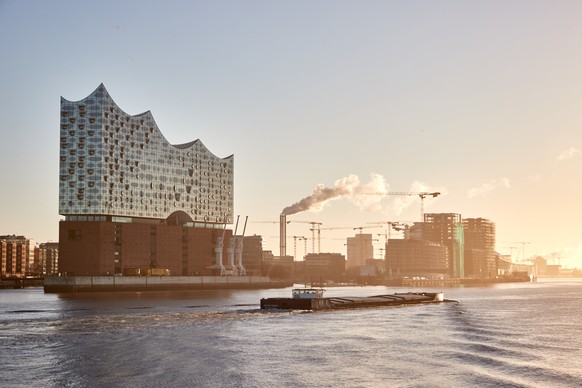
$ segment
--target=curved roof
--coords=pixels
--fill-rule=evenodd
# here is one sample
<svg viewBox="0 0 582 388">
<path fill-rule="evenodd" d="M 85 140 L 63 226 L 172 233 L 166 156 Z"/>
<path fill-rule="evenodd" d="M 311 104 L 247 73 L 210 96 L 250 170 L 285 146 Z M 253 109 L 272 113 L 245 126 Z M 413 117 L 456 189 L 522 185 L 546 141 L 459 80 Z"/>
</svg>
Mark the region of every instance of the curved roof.
<svg viewBox="0 0 582 388">
<path fill-rule="evenodd" d="M 208 152 L 214 156 L 220 158 L 209 150 L 201 141 L 200 139 L 196 139 L 192 141 L 186 143 L 178 144 L 173 144 L 168 141 L 163 133 L 160 129 L 155 120 L 150 110 L 148 110 L 138 114 L 132 115 L 123 110 L 115 101 L 110 95 L 103 83 L 101 83 L 90 95 L 80 100 L 74 101 L 68 100 L 61 96 L 62 100 L 72 103 L 81 103 L 86 100 L 92 97 L 97 96 L 101 98 L 110 100 L 123 114 L 131 117 L 138 118 L 146 118 L 150 120 L 154 123 L 155 127 L 159 133 L 167 143 L 169 145 L 178 149 L 185 149 L 192 148 L 196 144 L 203 146 L 206 150 Z M 227 159 L 232 156 L 232 154 L 228 156 L 221 159 Z"/>
</svg>

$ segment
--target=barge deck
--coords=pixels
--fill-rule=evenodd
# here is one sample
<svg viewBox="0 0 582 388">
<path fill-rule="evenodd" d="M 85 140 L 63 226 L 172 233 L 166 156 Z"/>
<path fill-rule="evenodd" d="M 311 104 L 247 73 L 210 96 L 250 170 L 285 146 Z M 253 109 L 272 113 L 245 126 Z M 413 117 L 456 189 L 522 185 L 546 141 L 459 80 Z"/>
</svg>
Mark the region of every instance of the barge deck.
<svg viewBox="0 0 582 388">
<path fill-rule="evenodd" d="M 307 297 L 302 297 L 302 294 L 296 295 L 296 288 L 292 298 L 265 298 L 261 299 L 260 304 L 261 309 L 313 310 L 346 309 L 372 307 L 435 303 L 449 302 L 453 300 L 445 300 L 442 292 L 431 293 L 429 292 L 418 292 L 400 293 L 361 297 L 323 297 L 322 292 L 316 296 L 310 296 L 306 293 Z"/>
</svg>

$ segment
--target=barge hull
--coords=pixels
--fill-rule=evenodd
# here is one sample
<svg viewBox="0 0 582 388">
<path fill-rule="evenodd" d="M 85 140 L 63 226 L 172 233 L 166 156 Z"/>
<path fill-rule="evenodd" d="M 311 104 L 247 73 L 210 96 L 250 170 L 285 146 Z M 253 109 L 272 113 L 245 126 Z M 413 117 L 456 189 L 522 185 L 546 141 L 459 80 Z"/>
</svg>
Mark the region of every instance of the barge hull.
<svg viewBox="0 0 582 388">
<path fill-rule="evenodd" d="M 417 304 L 438 303 L 445 302 L 441 293 L 395 293 L 397 294 L 380 295 L 365 297 L 331 297 L 307 299 L 283 298 L 263 298 L 260 302 L 261 309 L 307 310 L 318 311 L 316 310 L 345 309 L 390 306 Z"/>
</svg>

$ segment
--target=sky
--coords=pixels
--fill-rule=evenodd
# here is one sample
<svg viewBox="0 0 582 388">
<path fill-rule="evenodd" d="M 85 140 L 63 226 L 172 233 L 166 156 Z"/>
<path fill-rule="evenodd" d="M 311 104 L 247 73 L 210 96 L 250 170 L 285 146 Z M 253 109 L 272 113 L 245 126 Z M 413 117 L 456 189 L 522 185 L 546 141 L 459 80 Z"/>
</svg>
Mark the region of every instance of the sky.
<svg viewBox="0 0 582 388">
<path fill-rule="evenodd" d="M 300 255 L 312 249 L 310 222 L 321 222 L 320 251 L 345 253 L 345 238 L 361 232 L 373 234 L 378 259 L 387 233 L 386 222 L 419 222 L 422 208 L 418 196 L 357 195 L 364 191 L 397 192 L 440 192 L 439 197 L 424 199 L 425 213 L 458 213 L 464 218 L 487 218 L 496 224 L 497 251 L 521 262 L 538 255 L 569 268 L 582 268 L 582 108 L 582 1 L 342 1 L 62 1 L 0 1 L 0 165 L 3 173 L 0 188 L 0 234 L 21 234 L 40 242 L 58 241 L 58 192 L 60 96 L 73 101 L 85 98 L 102 82 L 121 109 L 132 115 L 150 110 L 165 137 L 174 145 L 200 139 L 217 157 L 235 156 L 235 214 L 248 219 L 245 235 L 264 235 L 264 248 L 279 254 L 278 221 L 280 212 L 323 188 L 350 187 L 343 194 L 289 217 L 287 253 Z"/>
</svg>

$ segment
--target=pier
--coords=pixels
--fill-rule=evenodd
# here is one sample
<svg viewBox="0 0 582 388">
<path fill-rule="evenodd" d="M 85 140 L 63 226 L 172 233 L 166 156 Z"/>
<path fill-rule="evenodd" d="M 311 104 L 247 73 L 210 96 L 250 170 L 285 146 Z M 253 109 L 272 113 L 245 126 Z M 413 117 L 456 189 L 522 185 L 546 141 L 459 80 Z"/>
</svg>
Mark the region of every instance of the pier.
<svg viewBox="0 0 582 388">
<path fill-rule="evenodd" d="M 73 292 L 96 292 L 147 291 L 193 290 L 208 289 L 250 289 L 273 288 L 282 288 L 291 286 L 291 282 L 274 280 L 268 277 L 260 276 L 63 276 L 59 277 L 46 277 L 44 283 L 44 293 Z"/>
<path fill-rule="evenodd" d="M 20 289 L 26 287 L 42 287 L 44 282 L 44 277 L 5 277 L 0 280 L 0 289 Z"/>
</svg>

